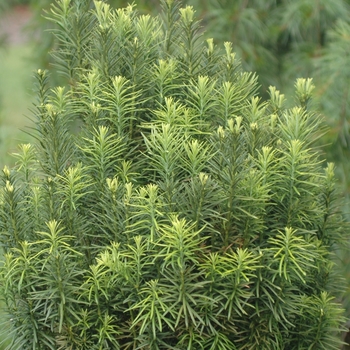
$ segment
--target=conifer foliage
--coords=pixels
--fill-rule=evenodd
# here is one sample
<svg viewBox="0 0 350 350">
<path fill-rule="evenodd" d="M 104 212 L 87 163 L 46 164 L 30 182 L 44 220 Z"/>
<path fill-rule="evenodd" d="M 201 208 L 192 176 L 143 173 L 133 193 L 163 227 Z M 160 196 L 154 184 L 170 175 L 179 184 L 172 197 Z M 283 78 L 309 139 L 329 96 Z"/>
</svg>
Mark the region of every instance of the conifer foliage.
<svg viewBox="0 0 350 350">
<path fill-rule="evenodd" d="M 115 10 L 103 1 L 57 0 L 48 17 L 58 25 L 54 33 L 59 43 L 54 54 L 56 69 L 68 79 L 69 87 L 50 87 L 48 71 L 36 71 L 37 100 L 32 111 L 35 126 L 31 131 L 38 142 L 19 146 L 16 168 L 3 168 L 0 208 L 0 238 L 4 251 L 4 261 L 0 268 L 3 293 L 11 320 L 13 336 L 9 349 L 282 349 L 337 349 L 340 344 L 337 334 L 343 321 L 342 310 L 334 299 L 332 252 L 346 234 L 335 193 L 333 164 L 324 165 L 313 143 L 320 135 L 322 124 L 318 116 L 307 110 L 313 87 L 311 79 L 297 79 L 295 107 L 284 108 L 284 96 L 272 86 L 269 90 L 270 99 L 263 103 L 257 94 L 256 75 L 242 71 L 229 42 L 217 49 L 212 40 L 203 40 L 200 23 L 195 20 L 193 7 L 182 7 L 177 0 L 163 0 L 161 16 L 139 15 L 133 6 Z"/>
</svg>

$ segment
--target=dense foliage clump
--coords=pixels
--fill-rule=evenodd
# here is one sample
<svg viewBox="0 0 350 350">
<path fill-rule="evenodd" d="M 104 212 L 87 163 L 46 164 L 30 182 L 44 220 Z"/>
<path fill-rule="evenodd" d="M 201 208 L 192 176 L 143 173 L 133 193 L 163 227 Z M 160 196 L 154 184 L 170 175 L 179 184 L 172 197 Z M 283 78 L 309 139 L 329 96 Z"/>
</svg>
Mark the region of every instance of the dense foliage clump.
<svg viewBox="0 0 350 350">
<path fill-rule="evenodd" d="M 52 8 L 50 17 L 57 25 L 56 36 L 60 43 L 54 55 L 56 67 L 69 81 L 69 87 L 50 87 L 48 73 L 39 69 L 36 74 L 37 100 L 32 112 L 35 126 L 32 132 L 37 141 L 34 145 L 20 145 L 15 169 L 3 168 L 0 213 L 1 243 L 5 252 L 1 273 L 3 291 L 14 334 L 10 349 L 329 349 L 337 349 L 340 343 L 337 335 L 343 321 L 341 308 L 335 303 L 332 252 L 346 234 L 335 193 L 333 164 L 324 165 L 313 143 L 321 134 L 322 125 L 319 117 L 307 109 L 313 87 L 311 79 L 297 79 L 295 107 L 286 108 L 283 95 L 273 87 L 269 88 L 269 100 L 263 103 L 257 95 L 256 75 L 242 71 L 229 42 L 221 50 L 210 40 L 204 41 L 192 7 L 180 8 L 179 1 L 162 1 L 163 11 L 159 17 L 138 14 L 132 5 L 115 11 L 101 1 L 59 0 Z"/>
</svg>

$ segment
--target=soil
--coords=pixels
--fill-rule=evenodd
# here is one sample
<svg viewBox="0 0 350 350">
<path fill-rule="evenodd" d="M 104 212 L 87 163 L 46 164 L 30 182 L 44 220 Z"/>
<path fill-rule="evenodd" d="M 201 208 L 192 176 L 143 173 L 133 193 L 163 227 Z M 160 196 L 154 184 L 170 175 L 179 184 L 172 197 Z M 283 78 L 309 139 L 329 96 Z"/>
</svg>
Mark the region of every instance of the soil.
<svg viewBox="0 0 350 350">
<path fill-rule="evenodd" d="M 10 45 L 20 45 L 24 43 L 28 40 L 28 33 L 26 33 L 26 26 L 29 24 L 32 17 L 32 14 L 28 6 L 17 6 L 7 12 L 4 16 L 0 18 L 0 36 L 4 36 L 6 41 Z"/>
</svg>

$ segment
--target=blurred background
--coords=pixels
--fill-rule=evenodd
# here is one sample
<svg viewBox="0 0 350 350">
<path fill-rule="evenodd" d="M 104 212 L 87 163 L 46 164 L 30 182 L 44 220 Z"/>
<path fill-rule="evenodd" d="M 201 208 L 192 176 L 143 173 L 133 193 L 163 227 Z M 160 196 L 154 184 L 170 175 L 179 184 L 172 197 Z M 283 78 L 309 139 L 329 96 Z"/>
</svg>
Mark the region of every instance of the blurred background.
<svg viewBox="0 0 350 350">
<path fill-rule="evenodd" d="M 29 142 L 29 137 L 19 130 L 29 123 L 24 116 L 28 115 L 28 109 L 31 103 L 31 80 L 32 72 L 36 65 L 32 55 L 34 51 L 34 43 L 26 29 L 33 19 L 32 10 L 30 10 L 28 4 L 13 4 L 13 6 L 9 6 L 12 1 L 7 4 L 0 0 L 0 166 L 2 170 L 4 165 L 13 162 L 9 156 L 9 152 L 13 151 L 18 143 Z"/>
<path fill-rule="evenodd" d="M 350 178 L 350 46 L 350 0 L 183 0 L 183 5 L 190 5 L 195 8 L 198 18 L 202 19 L 203 32 L 206 37 L 212 37 L 219 48 L 226 41 L 232 41 L 234 50 L 240 59 L 245 70 L 257 72 L 259 76 L 260 90 L 262 98 L 267 96 L 266 91 L 270 85 L 276 86 L 292 104 L 295 80 L 299 77 L 312 78 L 316 86 L 314 106 L 325 120 L 328 130 L 322 141 L 322 149 L 327 160 L 336 163 L 339 182 L 339 195 L 345 196 L 344 215 L 349 218 Z M 13 160 L 8 154 L 14 151 L 18 143 L 30 142 L 30 137 L 21 130 L 30 127 L 30 108 L 32 101 L 32 71 L 41 68 L 50 69 L 50 57 L 48 53 L 55 44 L 51 31 L 53 24 L 45 19 L 45 14 L 54 0 L 0 0 L 0 167 L 13 164 Z M 350 318 L 350 253 L 346 249 L 337 253 L 337 259 L 341 260 L 343 268 L 340 272 L 347 282 L 346 295 L 342 301 Z M 134 0 L 139 12 L 156 14 L 159 10 L 159 0 Z M 107 1 L 114 7 L 126 6 L 128 2 L 120 0 Z"/>
</svg>

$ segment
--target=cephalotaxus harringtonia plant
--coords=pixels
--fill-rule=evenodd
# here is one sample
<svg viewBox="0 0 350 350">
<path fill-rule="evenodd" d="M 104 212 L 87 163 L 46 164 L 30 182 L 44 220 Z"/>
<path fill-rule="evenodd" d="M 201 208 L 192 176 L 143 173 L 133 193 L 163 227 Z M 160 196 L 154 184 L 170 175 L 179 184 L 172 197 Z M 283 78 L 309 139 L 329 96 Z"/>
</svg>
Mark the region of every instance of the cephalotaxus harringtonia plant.
<svg viewBox="0 0 350 350">
<path fill-rule="evenodd" d="M 69 87 L 50 88 L 47 71 L 36 72 L 37 100 L 33 109 L 35 145 L 20 145 L 15 169 L 4 168 L 2 173 L 0 237 L 4 252 L 1 277 L 4 299 L 12 322 L 13 336 L 9 349 L 270 349 L 337 349 L 340 344 L 337 333 L 343 322 L 342 311 L 332 295 L 336 282 L 333 275 L 332 251 L 347 233 L 338 209 L 332 164 L 325 165 L 312 143 L 320 135 L 321 121 L 306 108 L 313 88 L 311 80 L 299 79 L 296 83 L 296 106 L 290 109 L 284 108 L 284 96 L 271 86 L 269 100 L 263 103 L 256 94 L 256 76 L 242 71 L 228 42 L 219 50 L 210 39 L 203 43 L 200 26 L 191 7 L 180 8 L 179 1 L 163 0 L 163 12 L 160 17 L 140 16 L 132 6 L 115 11 L 101 1 L 58 0 L 48 17 L 57 24 L 58 50 L 54 53 L 57 69 L 68 78 Z"/>
</svg>

